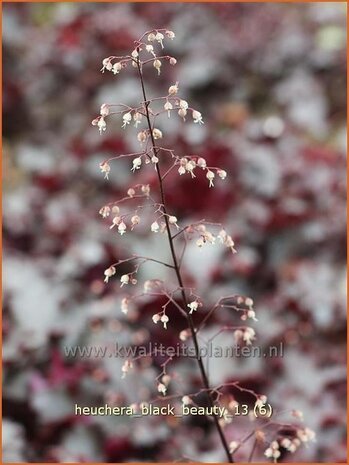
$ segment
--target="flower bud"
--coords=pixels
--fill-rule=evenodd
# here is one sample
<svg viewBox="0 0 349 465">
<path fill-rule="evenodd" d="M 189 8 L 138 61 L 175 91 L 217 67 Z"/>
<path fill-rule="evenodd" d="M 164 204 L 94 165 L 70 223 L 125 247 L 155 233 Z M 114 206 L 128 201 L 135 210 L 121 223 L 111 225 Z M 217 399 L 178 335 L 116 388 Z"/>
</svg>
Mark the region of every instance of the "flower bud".
<svg viewBox="0 0 349 465">
<path fill-rule="evenodd" d="M 185 122 L 185 117 L 187 114 L 187 110 L 183 108 L 180 108 L 178 112 L 178 114 Z"/>
<path fill-rule="evenodd" d="M 218 172 L 217 173 L 219 177 L 223 180 L 227 177 L 227 174 L 225 170 L 220 169 L 216 171 Z"/>
<path fill-rule="evenodd" d="M 114 266 L 112 266 L 110 267 L 104 271 L 105 278 L 104 281 L 105 282 L 107 283 L 108 282 L 110 277 L 114 275 L 116 272 L 116 270 Z"/>
<path fill-rule="evenodd" d="M 178 91 L 178 81 L 176 84 L 169 87 L 168 91 L 169 95 L 176 95 Z"/>
<path fill-rule="evenodd" d="M 140 169 L 142 162 L 142 161 L 141 157 L 138 157 L 133 160 L 133 165 L 131 169 L 131 171 L 136 172 L 134 171 Z"/>
<path fill-rule="evenodd" d="M 203 122 L 201 113 L 195 110 L 193 110 L 192 115 L 194 123 L 204 124 L 204 122 Z"/>
<path fill-rule="evenodd" d="M 134 122 L 135 120 L 135 125 L 133 125 L 137 128 L 140 123 L 141 123 L 142 118 L 142 114 L 138 112 L 135 112 L 133 118 Z"/>
<path fill-rule="evenodd" d="M 156 59 L 153 64 L 154 68 L 157 69 L 158 73 L 159 76 L 161 72 L 160 70 L 162 65 L 160 60 Z"/>
<path fill-rule="evenodd" d="M 204 158 L 200 157 L 197 162 L 197 164 L 200 168 L 205 169 L 207 165 L 206 160 Z"/>
<path fill-rule="evenodd" d="M 152 132 L 153 136 L 155 140 L 159 139 L 163 137 L 162 131 L 156 128 L 154 128 Z"/>
<path fill-rule="evenodd" d="M 142 144 L 143 143 L 147 140 L 147 134 L 145 130 L 141 131 L 140 131 L 137 136 L 137 140 Z"/>
<path fill-rule="evenodd" d="M 160 228 L 158 222 L 156 221 L 152 223 L 151 227 L 151 231 L 156 233 L 158 232 Z"/>
<path fill-rule="evenodd" d="M 102 104 L 100 110 L 100 115 L 104 117 L 105 117 L 109 115 L 109 106 L 106 104 Z"/>
<path fill-rule="evenodd" d="M 122 65 L 120 62 L 115 63 L 112 67 L 112 71 L 114 74 L 118 74 L 121 70 L 123 66 Z"/>
<path fill-rule="evenodd" d="M 128 284 L 130 280 L 130 279 L 129 275 L 125 274 L 126 275 L 122 275 L 120 279 L 121 285 L 120 287 L 124 287 L 123 286 Z"/>
<path fill-rule="evenodd" d="M 168 112 L 168 116 L 170 119 L 170 110 L 174 109 L 173 108 L 173 105 L 168 101 L 167 100 L 164 106 L 164 109 Z"/>
<path fill-rule="evenodd" d="M 123 115 L 123 123 L 122 128 L 123 128 L 127 127 L 125 126 L 131 123 L 130 122 L 132 121 L 132 116 L 131 112 L 128 112 Z"/>
<path fill-rule="evenodd" d="M 214 172 L 213 172 L 209 170 L 208 169 L 206 176 L 206 177 L 209 181 L 209 187 L 214 187 L 213 178 L 214 180 L 215 176 Z"/>
<path fill-rule="evenodd" d="M 172 40 L 175 38 L 175 34 L 174 32 L 170 30 L 166 30 L 165 33 L 168 38 Z"/>
<path fill-rule="evenodd" d="M 125 234 L 127 228 L 126 224 L 122 221 L 118 226 L 118 231 L 120 234 L 121 235 Z"/>
<path fill-rule="evenodd" d="M 164 35 L 162 33 L 158 32 L 157 33 L 155 36 L 155 39 L 159 42 L 162 48 L 164 48 L 163 43 Z"/>
</svg>

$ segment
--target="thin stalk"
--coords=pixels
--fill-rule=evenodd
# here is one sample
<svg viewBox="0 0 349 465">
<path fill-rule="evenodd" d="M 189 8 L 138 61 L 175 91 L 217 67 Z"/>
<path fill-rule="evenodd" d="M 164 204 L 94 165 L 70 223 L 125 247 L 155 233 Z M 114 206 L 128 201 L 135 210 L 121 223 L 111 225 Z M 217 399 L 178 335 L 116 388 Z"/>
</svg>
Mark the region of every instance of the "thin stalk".
<svg viewBox="0 0 349 465">
<path fill-rule="evenodd" d="M 257 441 L 255 438 L 248 460 L 248 463 L 251 463 L 253 458 L 254 453 L 256 448 L 257 442 Z"/>
<path fill-rule="evenodd" d="M 156 164 L 156 169 L 159 183 L 161 202 L 162 202 L 168 240 L 169 245 L 173 262 L 174 269 L 181 292 L 183 303 L 183 308 L 187 308 L 188 302 L 176 254 L 172 236 L 171 237 L 170 226 L 166 206 L 163 180 L 159 163 Z M 199 345 L 192 316 L 188 313 L 186 317 L 191 331 L 195 350 L 195 357 L 198 363 L 204 387 L 207 389 L 207 395 L 210 407 L 214 407 L 214 401 L 210 392 L 210 388 L 208 379 L 204 365 L 200 354 Z M 151 140 L 153 153 L 156 157 L 158 152 L 153 135 L 153 130 L 150 119 L 149 108 L 150 101 L 147 99 L 142 71 L 139 60 L 137 60 L 137 66 L 141 84 L 145 109 L 145 113 Z M 229 463 L 234 463 L 233 459 L 230 453 L 228 444 L 218 420 L 218 416 L 214 415 L 213 420 Z"/>
</svg>

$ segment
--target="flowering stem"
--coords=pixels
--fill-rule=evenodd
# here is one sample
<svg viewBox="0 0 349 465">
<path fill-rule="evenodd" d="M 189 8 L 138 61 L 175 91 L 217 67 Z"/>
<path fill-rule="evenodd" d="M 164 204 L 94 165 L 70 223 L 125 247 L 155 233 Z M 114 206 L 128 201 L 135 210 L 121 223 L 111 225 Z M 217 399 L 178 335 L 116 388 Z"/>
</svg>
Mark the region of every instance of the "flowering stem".
<svg viewBox="0 0 349 465">
<path fill-rule="evenodd" d="M 248 459 L 248 463 L 251 463 L 253 458 L 254 453 L 257 445 L 257 439 L 255 439 L 253 445 Z"/>
<path fill-rule="evenodd" d="M 183 308 L 187 308 L 188 302 L 179 265 L 174 247 L 173 238 L 171 234 L 165 200 L 165 196 L 163 182 L 159 162 L 155 164 L 159 182 L 161 202 L 162 202 L 168 240 L 173 262 L 173 265 L 181 292 L 183 303 Z M 191 332 L 195 350 L 195 357 L 198 363 L 203 383 L 206 389 L 208 400 L 211 407 L 214 407 L 214 400 L 211 395 L 209 383 L 205 368 L 200 354 L 199 345 L 192 316 L 188 313 L 186 316 Z M 147 99 L 142 71 L 139 60 L 136 61 L 141 84 L 145 110 L 145 114 L 149 130 L 152 146 L 152 150 L 155 157 L 157 157 L 158 152 L 153 135 L 153 130 L 150 119 L 149 108 L 150 101 Z M 229 464 L 234 462 L 229 450 L 229 447 L 221 426 L 216 415 L 214 415 L 213 419 L 223 447 L 224 448 Z"/>
</svg>

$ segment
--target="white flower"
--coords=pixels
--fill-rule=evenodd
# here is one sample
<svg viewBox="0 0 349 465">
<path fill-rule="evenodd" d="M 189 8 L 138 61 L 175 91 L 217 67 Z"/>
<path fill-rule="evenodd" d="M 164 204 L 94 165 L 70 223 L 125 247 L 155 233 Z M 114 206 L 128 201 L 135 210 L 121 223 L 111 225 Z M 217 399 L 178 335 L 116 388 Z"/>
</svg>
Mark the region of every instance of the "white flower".
<svg viewBox="0 0 349 465">
<path fill-rule="evenodd" d="M 133 116 L 133 119 L 135 122 L 134 126 L 137 128 L 139 124 L 141 124 L 142 117 L 143 117 L 141 113 L 137 112 L 135 112 Z"/>
<path fill-rule="evenodd" d="M 210 242 L 208 243 L 214 244 L 216 240 L 215 236 L 210 232 L 208 231 L 204 231 L 203 234 L 205 242 Z"/>
<path fill-rule="evenodd" d="M 122 369 L 122 378 L 125 378 L 127 373 L 128 373 L 129 369 L 133 366 L 131 361 L 127 360 L 126 360 L 123 365 L 121 371 Z"/>
<path fill-rule="evenodd" d="M 197 160 L 197 164 L 200 168 L 205 169 L 207 167 L 207 163 L 205 159 L 201 157 Z"/>
<path fill-rule="evenodd" d="M 143 143 L 147 140 L 147 133 L 144 129 L 143 131 L 140 131 L 137 136 L 137 140 L 142 144 Z"/>
<path fill-rule="evenodd" d="M 246 343 L 248 345 L 252 344 L 252 342 L 255 338 L 255 332 L 253 328 L 249 327 L 248 327 L 244 330 L 243 335 L 243 339 Z"/>
<path fill-rule="evenodd" d="M 315 441 L 316 434 L 315 433 L 315 432 L 308 428 L 303 429 L 297 430 L 297 437 L 303 442 Z"/>
<path fill-rule="evenodd" d="M 172 57 L 171 57 L 169 61 L 170 65 L 174 66 L 177 62 L 176 58 Z"/>
<path fill-rule="evenodd" d="M 151 44 L 147 44 L 146 47 L 146 51 L 150 53 L 155 57 L 155 54 L 153 50 L 154 50 L 153 46 Z"/>
<path fill-rule="evenodd" d="M 162 376 L 161 381 L 165 386 L 168 386 L 171 380 L 171 376 L 167 374 L 166 374 Z"/>
<path fill-rule="evenodd" d="M 120 72 L 122 68 L 122 64 L 119 62 L 115 63 L 114 64 L 112 67 L 112 71 L 115 75 L 119 73 Z"/>
<path fill-rule="evenodd" d="M 110 266 L 112 267 L 107 268 L 104 272 L 105 277 L 104 282 L 108 283 L 110 277 L 112 277 L 116 272 L 116 268 L 114 266 Z"/>
<path fill-rule="evenodd" d="M 158 74 L 159 76 L 161 73 L 161 65 L 162 65 L 160 60 L 156 59 L 155 61 L 154 59 L 153 65 L 156 70 L 157 68 Z"/>
<path fill-rule="evenodd" d="M 104 206 L 99 210 L 99 214 L 104 218 L 108 217 L 110 214 L 110 210 L 111 210 L 109 206 Z"/>
<path fill-rule="evenodd" d="M 131 112 L 128 112 L 123 115 L 123 123 L 122 128 L 123 128 L 127 127 L 125 126 L 131 123 L 130 122 L 132 121 L 132 116 Z"/>
<path fill-rule="evenodd" d="M 186 173 L 186 170 L 184 166 L 180 166 L 178 170 L 178 172 L 181 176 L 182 175 Z"/>
<path fill-rule="evenodd" d="M 97 125 L 99 129 L 100 133 L 101 135 L 103 131 L 106 131 L 106 123 L 103 116 L 101 116 L 98 121 Z"/>
<path fill-rule="evenodd" d="M 250 310 L 247 311 L 247 317 L 253 319 L 254 321 L 258 321 L 258 319 L 256 317 L 255 311 L 250 309 Z"/>
<path fill-rule="evenodd" d="M 140 157 L 136 157 L 138 158 L 133 159 L 133 165 L 131 169 L 131 171 L 136 172 L 134 171 L 140 169 L 142 162 L 142 158 Z"/>
<path fill-rule="evenodd" d="M 109 115 L 109 106 L 106 104 L 102 104 L 100 110 L 100 115 L 103 117 L 105 117 Z"/>
<path fill-rule="evenodd" d="M 115 214 L 118 214 L 120 212 L 120 208 L 116 205 L 115 204 L 112 208 L 112 212 Z"/>
<path fill-rule="evenodd" d="M 265 456 L 269 458 L 273 458 L 275 462 L 279 458 L 281 454 L 279 450 L 279 445 L 277 441 L 273 441 L 270 446 L 269 449 L 268 447 L 264 453 Z"/>
<path fill-rule="evenodd" d="M 162 48 L 164 48 L 163 43 L 164 35 L 162 33 L 158 32 L 157 33 L 155 36 L 155 39 L 160 43 Z"/>
<path fill-rule="evenodd" d="M 118 231 L 121 236 L 124 234 L 125 234 L 127 227 L 126 225 L 122 220 L 118 226 Z"/>
<path fill-rule="evenodd" d="M 122 275 L 120 279 L 121 285 L 120 287 L 124 287 L 123 286 L 128 284 L 130 280 L 130 279 L 129 275 L 125 274 L 123 275 Z"/>
<path fill-rule="evenodd" d="M 252 299 L 248 297 L 248 298 L 245 299 L 245 304 L 246 306 L 251 308 L 252 307 L 254 303 Z"/>
<path fill-rule="evenodd" d="M 185 117 L 187 114 L 187 110 L 183 108 L 181 108 L 178 110 L 178 114 L 185 122 Z"/>
<path fill-rule="evenodd" d="M 233 253 L 236 253 L 236 249 L 234 248 L 235 244 L 230 235 L 227 235 L 225 242 L 226 247 L 230 248 Z"/>
<path fill-rule="evenodd" d="M 178 82 L 176 82 L 176 84 L 170 86 L 168 90 L 169 95 L 173 95 L 177 94 L 178 90 Z"/>
<path fill-rule="evenodd" d="M 150 33 L 148 36 L 148 38 L 147 38 L 149 42 L 153 42 L 154 41 L 156 37 L 154 33 Z"/>
<path fill-rule="evenodd" d="M 121 312 L 125 314 L 129 313 L 128 312 L 128 301 L 129 303 L 128 297 L 127 299 L 126 297 L 122 299 L 121 304 Z"/>
<path fill-rule="evenodd" d="M 158 320 L 159 322 L 161 318 L 159 314 L 155 314 L 152 316 L 152 320 L 154 324 L 157 324 Z"/>
<path fill-rule="evenodd" d="M 288 438 L 283 438 L 281 441 L 281 443 L 282 447 L 283 447 L 288 450 L 289 450 L 289 449 L 292 445 L 292 443 L 290 439 Z"/>
<path fill-rule="evenodd" d="M 111 224 L 110 229 L 112 229 L 120 223 L 121 219 L 121 217 L 119 216 L 115 216 L 112 221 L 112 226 Z"/>
<path fill-rule="evenodd" d="M 213 172 L 209 170 L 208 169 L 206 176 L 206 177 L 209 181 L 209 187 L 214 187 L 213 178 L 214 180 L 215 176 L 214 172 Z"/>
<path fill-rule="evenodd" d="M 196 312 L 199 306 L 199 302 L 196 300 L 192 302 L 187 305 L 190 309 L 189 314 L 192 314 L 195 310 Z"/>
<path fill-rule="evenodd" d="M 107 69 L 109 72 L 112 68 L 112 64 L 110 58 L 110 57 L 103 59 L 102 64 L 103 66 L 101 70 L 104 74 L 104 70 Z"/>
<path fill-rule="evenodd" d="M 178 222 L 178 220 L 176 216 L 172 216 L 172 215 L 167 219 L 169 219 L 169 223 L 172 224 L 176 225 L 177 229 L 178 227 L 177 220 Z"/>
<path fill-rule="evenodd" d="M 168 116 L 170 119 L 170 110 L 174 109 L 173 108 L 173 105 L 168 101 L 166 101 L 165 105 L 164 103 L 164 109 L 168 112 Z"/>
<path fill-rule="evenodd" d="M 187 164 L 185 166 L 186 171 L 187 171 L 191 174 L 192 178 L 194 178 L 196 177 L 193 171 L 195 171 L 194 170 L 196 166 L 196 162 L 193 160 L 189 160 Z"/>
<path fill-rule="evenodd" d="M 183 396 L 181 400 L 184 405 L 188 405 L 191 404 L 192 401 L 190 397 L 186 395 L 184 396 Z"/>
<path fill-rule="evenodd" d="M 218 234 L 217 236 L 221 243 L 223 244 L 225 241 L 227 237 L 227 234 L 225 230 L 223 228 Z"/>
<path fill-rule="evenodd" d="M 104 163 L 100 163 L 99 168 L 100 166 L 101 172 L 105 174 L 104 178 L 106 179 L 110 179 L 108 177 L 111 170 L 110 166 L 108 162 L 102 162 Z"/>
<path fill-rule="evenodd" d="M 285 447 L 286 447 L 288 451 L 292 453 L 296 452 L 298 448 L 301 444 L 301 442 L 298 438 L 294 438 L 291 442 L 291 443 L 288 447 L 284 446 Z M 288 444 L 287 441 L 286 444 Z"/>
<path fill-rule="evenodd" d="M 152 132 L 153 136 L 155 140 L 160 139 L 163 137 L 162 131 L 156 128 L 154 128 Z"/>
<path fill-rule="evenodd" d="M 179 104 L 180 108 L 186 110 L 187 110 L 189 106 L 187 101 L 180 99 Z"/>
<path fill-rule="evenodd" d="M 167 324 L 169 320 L 168 316 L 164 314 L 165 315 L 162 315 L 160 320 L 163 324 L 164 328 L 167 329 Z"/>
<path fill-rule="evenodd" d="M 156 221 L 152 223 L 151 226 L 151 231 L 156 233 L 158 232 L 160 228 L 158 222 Z"/>
<path fill-rule="evenodd" d="M 193 110 L 192 115 L 194 123 L 204 124 L 204 122 L 203 122 L 201 113 L 199 111 Z"/>
<path fill-rule="evenodd" d="M 136 192 L 133 188 L 129 188 L 127 192 L 127 195 L 132 198 L 136 193 Z"/>
<path fill-rule="evenodd" d="M 159 158 L 157 156 L 153 155 L 151 159 L 151 161 L 154 165 L 155 164 L 159 162 Z"/>
<path fill-rule="evenodd" d="M 172 40 L 175 38 L 175 34 L 174 32 L 170 30 L 166 30 L 165 33 L 168 38 Z"/>
<path fill-rule="evenodd" d="M 139 55 L 137 49 L 134 49 L 131 54 L 131 55 L 133 58 L 137 58 Z"/>
<path fill-rule="evenodd" d="M 162 383 L 159 383 L 157 387 L 158 392 L 164 395 L 165 395 L 167 390 L 166 386 Z"/>
<path fill-rule="evenodd" d="M 217 173 L 219 177 L 223 180 L 226 179 L 227 175 L 226 171 L 221 169 L 220 169 L 216 171 L 218 172 Z"/>
<path fill-rule="evenodd" d="M 137 215 L 135 215 L 131 217 L 131 222 L 132 226 L 135 226 L 139 224 L 140 222 L 140 217 Z"/>
<path fill-rule="evenodd" d="M 196 241 L 196 245 L 200 248 L 202 248 L 204 246 L 205 242 L 203 238 L 201 237 Z"/>
<path fill-rule="evenodd" d="M 142 185 L 141 188 L 142 193 L 143 193 L 147 196 L 149 196 L 150 192 L 150 186 L 148 185 Z"/>
<path fill-rule="evenodd" d="M 229 450 L 231 454 L 232 452 L 232 454 L 237 450 L 240 445 L 240 443 L 236 441 L 233 441 L 229 443 Z"/>
</svg>

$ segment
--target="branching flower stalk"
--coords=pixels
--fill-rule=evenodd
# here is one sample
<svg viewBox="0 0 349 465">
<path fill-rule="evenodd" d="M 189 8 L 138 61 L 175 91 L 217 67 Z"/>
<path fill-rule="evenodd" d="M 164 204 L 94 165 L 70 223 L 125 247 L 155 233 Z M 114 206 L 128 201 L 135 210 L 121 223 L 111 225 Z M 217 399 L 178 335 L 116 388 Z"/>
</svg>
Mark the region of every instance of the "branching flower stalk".
<svg viewBox="0 0 349 465">
<path fill-rule="evenodd" d="M 169 221 L 169 216 L 167 212 L 166 202 L 164 188 L 160 165 L 160 160 L 156 164 L 156 169 L 158 177 L 161 201 L 163 208 L 167 235 L 175 272 L 181 292 L 183 304 L 183 308 L 187 308 L 189 304 L 186 294 L 177 258 L 172 236 Z M 203 384 L 207 391 L 206 391 L 209 403 L 212 408 L 214 405 L 214 400 L 211 393 L 209 383 L 204 365 L 200 355 L 199 345 L 192 317 L 190 313 L 188 313 L 187 318 L 195 349 L 195 355 L 201 374 Z M 137 65 L 144 101 L 144 105 L 146 117 L 152 145 L 153 156 L 159 158 L 154 138 L 149 111 L 149 101 L 147 98 L 141 65 L 138 54 L 137 61 Z M 228 462 L 233 463 L 233 459 L 226 439 L 216 415 L 214 415 L 213 419 L 228 460 Z M 137 51 L 139 52 L 139 47 L 137 47 Z"/>
<path fill-rule="evenodd" d="M 203 118 L 199 111 L 190 107 L 187 101 L 177 97 L 179 82 L 171 85 L 166 96 L 148 99 L 143 72 L 145 66 L 152 64 L 159 75 L 163 62 L 168 61 L 172 65 L 176 65 L 176 58 L 156 53 L 156 44 L 163 49 L 165 39 L 174 39 L 175 33 L 165 29 L 155 29 L 144 34 L 135 43 L 135 47 L 131 54 L 123 57 L 111 56 L 103 60 L 102 73 L 106 70 L 118 74 L 129 64 L 137 70 L 143 100 L 137 108 L 122 104 L 102 104 L 99 116 L 91 122 L 102 134 L 106 129 L 106 118 L 112 115 L 121 115 L 124 129 L 133 122 L 136 128 L 145 121 L 145 126 L 136 136 L 143 150 L 128 154 L 120 154 L 101 163 L 100 168 L 107 179 L 111 170 L 110 161 L 132 157 L 131 171 L 135 173 L 145 164 L 155 167 L 160 201 L 153 199 L 149 184 L 137 184 L 129 188 L 125 197 L 101 208 L 100 213 L 103 218 L 114 215 L 110 229 L 116 228 L 121 236 L 143 223 L 142 214 L 149 220 L 148 210 L 152 219 L 149 231 L 166 235 L 172 263 L 167 263 L 156 258 L 135 255 L 112 264 L 104 272 L 106 284 L 115 274 L 119 265 L 126 264 L 134 266 L 133 271 L 120 276 L 121 287 L 137 284 L 137 274 L 141 266 L 148 261 L 160 264 L 174 271 L 178 285 L 173 289 L 166 283 L 157 279 L 148 280 L 144 284 L 144 291 L 136 295 L 124 297 L 121 302 L 121 313 L 127 314 L 131 302 L 144 296 L 163 297 L 167 299 L 160 312 L 153 315 L 152 320 L 154 324 L 161 323 L 166 331 L 170 320 L 166 312 L 168 304 L 172 304 L 187 321 L 188 329 L 181 331 L 179 339 L 186 342 L 191 337 L 203 387 L 196 393 L 180 395 L 183 404 L 194 403 L 198 393 L 205 394 L 212 411 L 221 398 L 223 387 L 231 386 L 255 398 L 256 407 L 264 409 L 268 397 L 244 388 L 237 382 L 211 387 L 201 354 L 198 336 L 214 313 L 223 308 L 234 310 L 243 322 L 249 319 L 257 321 L 251 298 L 238 295 L 230 295 L 219 299 L 203 317 L 196 328 L 192 315 L 202 307 L 202 300 L 195 290 L 186 286 L 181 271 L 181 266 L 188 242 L 194 239 L 197 247 L 201 248 L 218 241 L 235 254 L 234 241 L 221 225 L 204 220 L 179 228 L 177 217 L 170 213 L 166 200 L 165 179 L 177 169 L 179 176 L 188 175 L 194 179 L 198 170 L 204 171 L 210 187 L 214 187 L 216 177 L 224 180 L 227 176 L 226 170 L 216 167 L 208 167 L 205 158 L 194 156 L 177 156 L 173 150 L 157 145 L 164 133 L 154 125 L 158 116 L 165 114 L 169 117 L 175 112 L 184 120 L 191 114 L 194 123 L 203 124 Z M 285 424 L 268 421 L 246 437 L 228 442 L 223 427 L 230 422 L 212 413 L 213 422 L 228 462 L 234 463 L 233 455 L 251 438 L 252 446 L 247 458 L 251 462 L 257 446 L 265 442 L 264 428 L 279 427 L 277 439 L 270 441 L 264 455 L 275 461 L 281 456 L 280 446 L 292 453 L 296 451 L 300 444 L 314 439 L 314 432 L 288 424 L 285 434 Z M 255 338 L 255 330 L 248 325 L 224 325 L 207 342 L 213 341 L 221 332 L 230 331 L 236 343 L 250 345 Z M 177 395 L 167 396 L 167 390 L 172 378 L 166 371 L 173 358 L 169 357 L 161 366 L 162 371 L 156 379 L 158 393 L 162 394 L 162 399 L 176 399 Z M 122 367 L 122 379 L 126 376 L 140 357 L 136 357 L 132 360 L 126 360 Z M 184 239 L 184 246 L 180 254 L 176 251 L 175 241 L 179 239 Z M 125 204 L 133 204 L 142 202 L 125 214 Z M 214 233 L 209 230 L 219 227 L 219 233 Z M 301 419 L 301 412 L 293 417 Z M 160 104 L 162 109 L 154 110 Z M 237 404 L 233 400 L 232 409 Z"/>
</svg>

